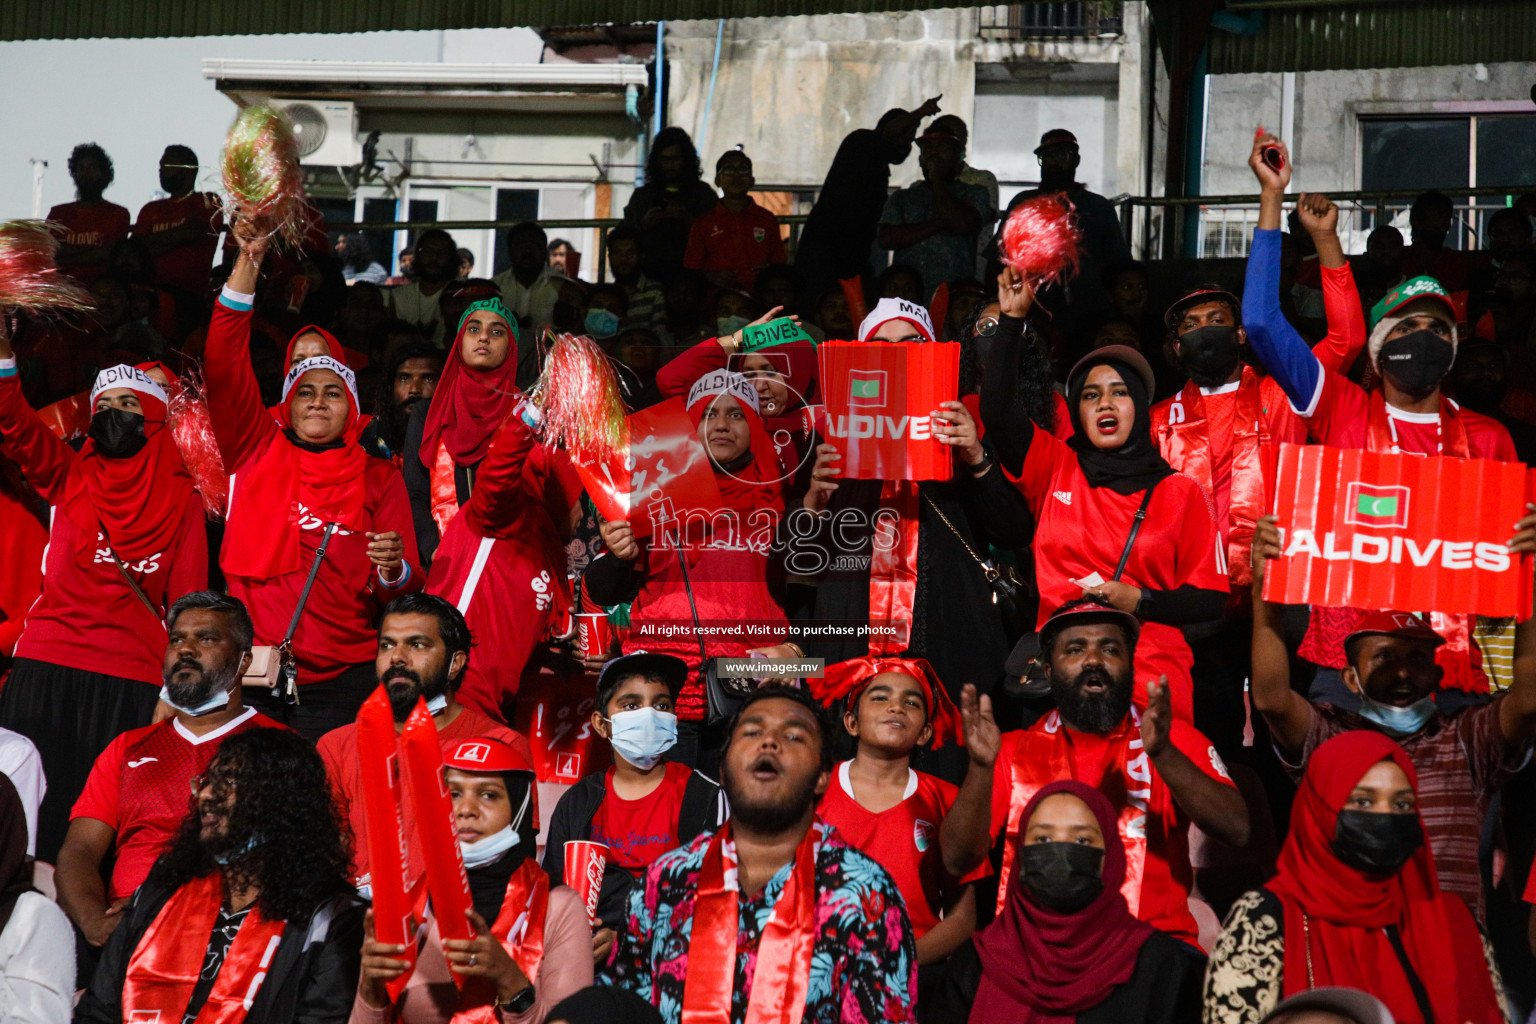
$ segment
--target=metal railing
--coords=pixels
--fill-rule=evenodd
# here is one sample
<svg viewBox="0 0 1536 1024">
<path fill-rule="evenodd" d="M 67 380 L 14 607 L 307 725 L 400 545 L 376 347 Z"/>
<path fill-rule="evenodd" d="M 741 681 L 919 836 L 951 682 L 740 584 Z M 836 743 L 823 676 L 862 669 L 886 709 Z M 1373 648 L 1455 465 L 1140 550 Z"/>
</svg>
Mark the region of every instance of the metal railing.
<svg viewBox="0 0 1536 1024">
<path fill-rule="evenodd" d="M 1184 255 L 1168 249 L 1166 232 L 1183 230 L 1183 221 L 1192 207 L 1196 210 L 1194 245 L 1188 247 L 1196 258 L 1246 257 L 1258 216 L 1258 196 L 1250 194 L 1167 198 L 1120 196 L 1112 200 L 1119 208 L 1123 233 L 1142 260 Z M 1324 193 L 1340 206 L 1339 235 L 1347 253 L 1364 252 L 1369 234 L 1382 225 L 1395 226 L 1409 241 L 1408 210 L 1422 190 L 1328 191 Z M 1453 249 L 1474 250 L 1481 247 L 1486 216 L 1524 194 L 1536 190 L 1536 186 L 1514 185 L 1439 189 L 1453 200 L 1455 212 L 1446 244 Z M 1287 196 L 1287 215 L 1296 194 Z"/>
<path fill-rule="evenodd" d="M 1123 3 L 1118 0 L 1077 0 L 1077 2 L 1032 3 L 984 6 L 980 8 L 979 34 L 982 39 L 1000 41 L 1071 39 L 1113 37 L 1121 35 Z"/>
</svg>

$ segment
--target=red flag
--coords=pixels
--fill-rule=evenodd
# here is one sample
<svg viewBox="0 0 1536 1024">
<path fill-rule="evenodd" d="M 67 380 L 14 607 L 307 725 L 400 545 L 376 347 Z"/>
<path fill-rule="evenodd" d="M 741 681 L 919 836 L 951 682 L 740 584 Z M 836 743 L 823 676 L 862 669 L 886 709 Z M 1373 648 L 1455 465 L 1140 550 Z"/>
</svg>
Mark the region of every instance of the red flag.
<svg viewBox="0 0 1536 1024">
<path fill-rule="evenodd" d="M 435 723 L 423 699 L 418 699 L 417 706 L 410 715 L 400 736 L 400 748 L 405 764 L 405 777 L 412 801 L 424 856 L 426 884 L 441 937 L 445 939 L 467 940 L 475 937 L 465 912 L 473 905 L 459 844 L 451 797 L 447 792 L 440 741 Z M 464 979 L 453 971 L 455 982 L 462 987 Z"/>
<path fill-rule="evenodd" d="M 916 480 L 948 480 L 953 473 L 949 448 L 933 437 L 931 414 L 941 402 L 958 397 L 959 343 L 903 343 L 830 341 L 819 347 L 825 403 L 825 435 L 843 456 L 843 478 L 851 479 Z"/>
<path fill-rule="evenodd" d="M 626 418 L 627 441 L 624 450 L 608 461 L 572 463 L 601 515 L 608 520 L 627 520 L 637 538 L 649 537 L 657 524 L 696 509 L 708 515 L 719 507 L 720 501 L 707 453 L 679 397 L 636 412 Z"/>
<path fill-rule="evenodd" d="M 1282 556 L 1267 570 L 1264 597 L 1279 603 L 1528 617 L 1531 611 L 1532 556 L 1513 556 L 1505 546 L 1535 487 L 1529 470 L 1520 463 L 1396 454 L 1285 444 L 1280 449 L 1274 506 L 1283 533 Z"/>
<path fill-rule="evenodd" d="M 408 853 L 401 820 L 402 783 L 394 719 L 386 688 L 381 685 L 363 704 L 357 716 L 359 758 L 370 870 L 375 936 L 380 942 L 405 946 L 400 956 L 414 964 L 416 956 L 415 929 L 412 917 L 412 901 L 408 891 Z M 398 999 L 413 973 L 409 970 L 385 984 L 391 1000 Z"/>
</svg>

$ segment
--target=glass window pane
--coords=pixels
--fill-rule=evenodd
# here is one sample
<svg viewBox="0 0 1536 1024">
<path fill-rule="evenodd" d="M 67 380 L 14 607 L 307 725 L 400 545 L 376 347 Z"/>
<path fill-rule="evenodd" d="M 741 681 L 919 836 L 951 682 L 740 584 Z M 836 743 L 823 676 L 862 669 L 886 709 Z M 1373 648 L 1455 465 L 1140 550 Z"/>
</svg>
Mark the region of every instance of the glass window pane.
<svg viewBox="0 0 1536 1024">
<path fill-rule="evenodd" d="M 1536 186 L 1536 115 L 1496 116 L 1479 115 L 1478 120 L 1476 184 L 1492 186 Z"/>
<path fill-rule="evenodd" d="M 1400 120 L 1370 119 L 1361 121 L 1361 189 L 1422 189 L 1464 187 L 1469 183 L 1470 121 L 1463 118 Z"/>
</svg>

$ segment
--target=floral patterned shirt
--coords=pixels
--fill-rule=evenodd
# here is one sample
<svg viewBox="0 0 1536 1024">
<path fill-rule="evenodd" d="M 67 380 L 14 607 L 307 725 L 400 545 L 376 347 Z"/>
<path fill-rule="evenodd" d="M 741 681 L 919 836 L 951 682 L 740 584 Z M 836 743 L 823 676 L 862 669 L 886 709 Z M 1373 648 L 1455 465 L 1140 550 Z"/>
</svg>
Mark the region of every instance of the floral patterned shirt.
<svg viewBox="0 0 1536 1024">
<path fill-rule="evenodd" d="M 816 928 L 803 1024 L 906 1024 L 912 1020 L 918 990 L 915 942 L 902 896 L 889 875 L 874 860 L 846 844 L 829 824 L 816 820 Z M 713 833 L 705 832 L 688 845 L 663 855 L 646 871 L 643 884 L 632 890 L 626 928 L 598 982 L 630 988 L 656 1006 L 667 1024 L 680 1024 L 693 916 L 702 863 Z M 755 897 L 740 900 L 736 968 L 731 1018 L 734 1024 L 745 1021 L 759 940 L 793 868 L 793 861 L 780 869 Z M 727 884 L 734 884 L 734 870 L 727 870 Z"/>
</svg>

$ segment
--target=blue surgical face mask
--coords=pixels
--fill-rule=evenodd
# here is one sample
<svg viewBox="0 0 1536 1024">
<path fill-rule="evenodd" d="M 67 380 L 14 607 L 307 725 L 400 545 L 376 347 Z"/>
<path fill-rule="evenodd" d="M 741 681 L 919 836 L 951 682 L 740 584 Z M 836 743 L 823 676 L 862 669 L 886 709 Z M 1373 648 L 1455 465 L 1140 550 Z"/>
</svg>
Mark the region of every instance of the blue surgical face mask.
<svg viewBox="0 0 1536 1024">
<path fill-rule="evenodd" d="M 739 331 L 752 321 L 742 316 L 718 317 L 716 327 L 717 337 L 726 337 Z"/>
<path fill-rule="evenodd" d="M 619 319 L 617 315 L 606 309 L 592 309 L 587 312 L 584 323 L 586 332 L 595 339 L 606 339 L 614 336 L 618 333 Z"/>
<path fill-rule="evenodd" d="M 1362 692 L 1361 697 L 1360 715 L 1375 724 L 1390 735 L 1397 737 L 1407 737 L 1420 731 L 1436 713 L 1437 709 L 1432 693 L 1405 707 L 1400 707 L 1379 702 Z"/>
<path fill-rule="evenodd" d="M 192 717 L 200 717 L 223 709 L 228 705 L 231 693 L 227 690 L 221 690 L 214 693 L 204 702 L 198 705 L 190 707 L 179 704 L 172 700 L 168 687 L 163 686 L 159 695 L 159 699 L 182 713 Z"/>
<path fill-rule="evenodd" d="M 610 719 L 612 748 L 629 763 L 642 770 L 648 770 L 660 761 L 663 754 L 677 744 L 677 715 L 652 707 L 615 713 Z"/>
</svg>

